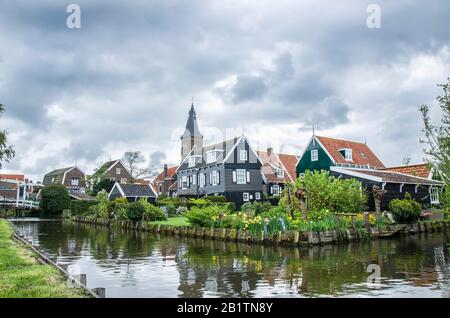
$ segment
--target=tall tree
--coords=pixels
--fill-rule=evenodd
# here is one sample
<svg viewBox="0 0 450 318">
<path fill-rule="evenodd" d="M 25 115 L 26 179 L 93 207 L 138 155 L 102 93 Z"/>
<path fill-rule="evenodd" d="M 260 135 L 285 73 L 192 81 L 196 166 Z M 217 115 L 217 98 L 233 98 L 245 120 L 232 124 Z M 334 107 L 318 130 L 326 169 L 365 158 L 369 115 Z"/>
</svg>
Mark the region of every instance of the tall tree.
<svg viewBox="0 0 450 318">
<path fill-rule="evenodd" d="M 450 182 L 450 101 L 449 96 L 450 82 L 450 78 L 447 78 L 447 83 L 437 85 L 443 88 L 443 94 L 438 96 L 436 99 L 442 112 L 442 117 L 439 124 L 435 125 L 431 122 L 430 111 L 430 107 L 427 105 L 422 105 L 419 109 L 422 114 L 424 125 L 422 130 L 425 136 L 420 142 L 428 146 L 424 151 L 428 156 L 427 160 L 430 165 L 435 168 L 441 178 L 446 182 Z"/>
<path fill-rule="evenodd" d="M 0 168 L 2 167 L 2 163 L 4 162 L 8 162 L 15 156 L 15 152 L 12 146 L 8 145 L 7 140 L 7 131 L 5 130 L 0 130 Z M 5 109 L 3 104 L 0 104 L 0 118 Z"/>
<path fill-rule="evenodd" d="M 122 158 L 124 164 L 132 177 L 132 183 L 137 179 L 142 178 L 152 178 L 156 176 L 158 172 L 158 168 L 154 166 L 150 166 L 142 169 L 141 165 L 146 162 L 144 155 L 139 151 L 129 151 L 131 152 L 126 152 Z"/>
</svg>

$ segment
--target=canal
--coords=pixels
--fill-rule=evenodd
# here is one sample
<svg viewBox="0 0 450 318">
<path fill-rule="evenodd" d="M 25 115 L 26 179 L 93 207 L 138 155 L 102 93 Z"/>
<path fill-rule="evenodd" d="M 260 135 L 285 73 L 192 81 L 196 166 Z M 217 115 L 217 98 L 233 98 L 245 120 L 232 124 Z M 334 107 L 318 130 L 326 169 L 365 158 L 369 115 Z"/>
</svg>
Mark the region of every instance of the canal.
<svg viewBox="0 0 450 318">
<path fill-rule="evenodd" d="M 47 253 L 57 258 L 57 262 L 68 266 L 70 272 L 75 274 L 86 273 L 88 288 L 106 287 L 106 297 L 346 297 L 450 297 L 449 237 L 445 234 L 425 234 L 366 242 L 308 248 L 264 246 L 196 239 L 179 238 L 79 224 L 68 221 L 49 221 L 31 219 L 13 221 L 16 230 Z"/>
</svg>

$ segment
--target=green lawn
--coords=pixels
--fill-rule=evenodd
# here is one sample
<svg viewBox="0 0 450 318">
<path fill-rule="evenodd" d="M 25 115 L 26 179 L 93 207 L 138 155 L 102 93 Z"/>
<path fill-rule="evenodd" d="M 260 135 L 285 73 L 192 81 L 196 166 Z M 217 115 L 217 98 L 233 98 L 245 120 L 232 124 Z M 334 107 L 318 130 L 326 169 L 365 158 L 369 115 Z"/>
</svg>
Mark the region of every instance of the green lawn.
<svg viewBox="0 0 450 318">
<path fill-rule="evenodd" d="M 51 266 L 39 264 L 33 253 L 27 249 L 11 239 L 12 230 L 10 224 L 5 220 L 0 219 L 0 298 L 64 298 L 87 297 L 82 289 L 68 289 L 64 276 Z"/>
<path fill-rule="evenodd" d="M 185 216 L 177 216 L 175 217 L 169 217 L 167 220 L 163 221 L 157 221 L 149 222 L 149 224 L 158 224 L 172 226 L 190 226 L 190 224 L 188 220 Z"/>
</svg>

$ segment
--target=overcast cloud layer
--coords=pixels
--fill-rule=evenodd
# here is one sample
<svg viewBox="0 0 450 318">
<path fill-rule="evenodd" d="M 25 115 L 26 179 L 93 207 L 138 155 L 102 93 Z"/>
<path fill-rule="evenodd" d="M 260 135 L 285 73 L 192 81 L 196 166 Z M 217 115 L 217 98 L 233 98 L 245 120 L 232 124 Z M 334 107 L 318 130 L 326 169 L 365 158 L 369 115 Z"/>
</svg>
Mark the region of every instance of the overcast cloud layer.
<svg viewBox="0 0 450 318">
<path fill-rule="evenodd" d="M 179 138 L 185 125 L 190 104 L 193 95 L 201 129 L 208 143 L 222 139 L 224 129 L 237 129 L 228 135 L 239 134 L 242 128 L 255 148 L 263 149 L 271 144 L 277 151 L 300 154 L 310 136 L 313 123 L 318 134 L 367 142 L 386 165 L 399 165 L 406 156 L 417 162 L 422 162 L 421 119 L 417 108 L 423 103 L 435 105 L 434 99 L 440 91 L 436 84 L 443 83 L 450 73 L 449 1 L 377 1 L 381 8 L 381 29 L 370 29 L 366 27 L 367 6 L 375 1 L 205 1 L 77 1 L 82 11 L 82 29 L 66 28 L 66 6 L 70 3 L 46 0 L 36 1 L 0 0 L 0 102 L 6 106 L 6 112 L 1 119 L 1 126 L 8 128 L 10 141 L 14 145 L 18 156 L 3 169 L 24 173 L 38 181 L 50 170 L 76 164 L 89 173 L 104 161 L 121 157 L 124 151 L 141 150 L 152 164 L 178 163 L 180 154 Z"/>
</svg>

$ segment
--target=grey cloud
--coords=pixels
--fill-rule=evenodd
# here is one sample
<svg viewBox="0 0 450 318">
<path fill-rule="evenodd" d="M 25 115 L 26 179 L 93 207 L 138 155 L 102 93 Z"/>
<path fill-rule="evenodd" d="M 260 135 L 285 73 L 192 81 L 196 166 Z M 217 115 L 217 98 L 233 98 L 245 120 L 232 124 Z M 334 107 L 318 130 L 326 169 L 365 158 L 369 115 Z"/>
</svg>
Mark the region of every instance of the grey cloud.
<svg viewBox="0 0 450 318">
<path fill-rule="evenodd" d="M 167 157 L 165 153 L 162 151 L 155 151 L 150 154 L 150 165 L 155 166 L 160 166 L 166 158 Z"/>
</svg>

